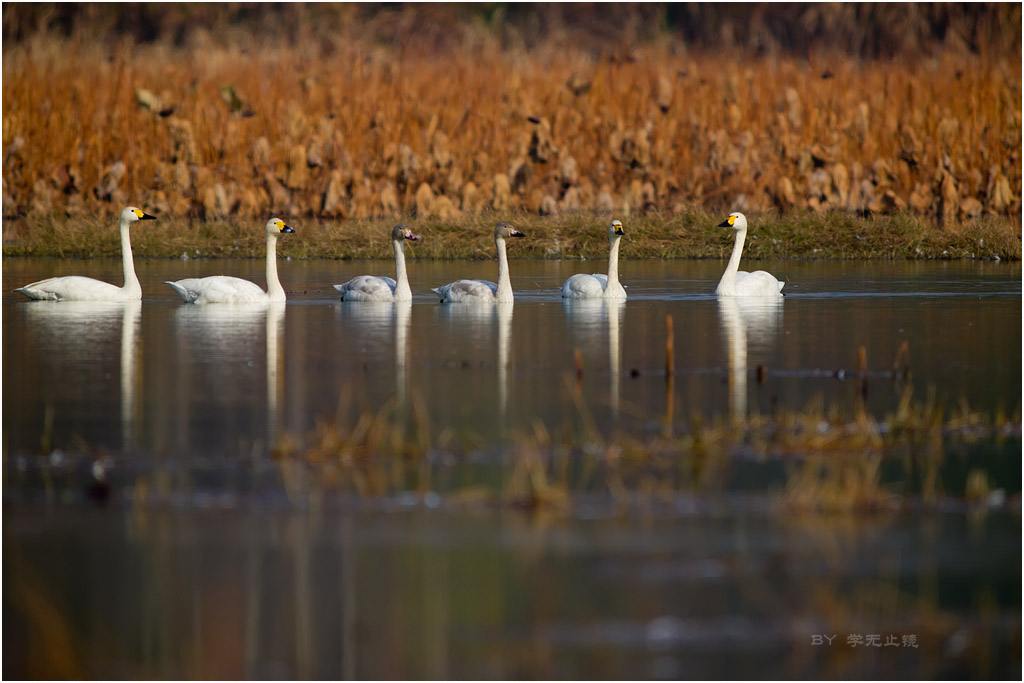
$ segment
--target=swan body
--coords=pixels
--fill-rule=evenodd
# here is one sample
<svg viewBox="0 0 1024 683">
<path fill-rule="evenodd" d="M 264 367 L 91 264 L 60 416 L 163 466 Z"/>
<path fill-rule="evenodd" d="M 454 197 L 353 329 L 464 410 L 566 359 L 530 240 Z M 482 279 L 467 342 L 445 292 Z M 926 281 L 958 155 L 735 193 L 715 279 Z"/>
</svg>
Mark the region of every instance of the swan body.
<svg viewBox="0 0 1024 683">
<path fill-rule="evenodd" d="M 747 296 L 782 297 L 781 291 L 785 284 L 766 271 L 747 272 L 738 270 L 747 231 L 747 222 L 745 216 L 738 212 L 733 212 L 718 227 L 732 227 L 735 232 L 735 243 L 730 259 L 715 292 L 719 296 Z"/>
<path fill-rule="evenodd" d="M 176 291 L 185 303 L 205 304 L 210 303 L 229 303 L 236 304 L 282 302 L 286 300 L 286 295 L 278 277 L 276 258 L 276 246 L 279 235 L 285 233 L 295 233 L 294 229 L 287 225 L 280 218 L 272 218 L 267 222 L 265 229 L 267 237 L 266 246 L 266 274 L 268 290 L 265 292 L 257 285 L 250 281 L 230 276 L 212 276 L 201 278 L 190 278 L 166 283 Z"/>
<path fill-rule="evenodd" d="M 404 240 L 418 241 L 418 237 L 405 224 L 398 224 L 391 230 L 397 280 L 384 276 L 358 276 L 343 284 L 332 286 L 341 294 L 342 301 L 411 301 L 412 297 L 408 279 L 404 254 Z"/>
<path fill-rule="evenodd" d="M 432 289 L 439 297 L 442 303 L 474 302 L 479 303 L 510 303 L 514 301 L 508 266 L 505 240 L 509 237 L 520 237 L 525 236 L 510 224 L 503 221 L 496 226 L 494 234 L 499 270 L 497 283 L 484 280 L 460 280 Z"/>
<path fill-rule="evenodd" d="M 31 299 L 61 301 L 128 301 L 141 300 L 142 296 L 141 286 L 135 272 L 129 233 L 129 226 L 139 220 L 155 220 L 155 217 L 147 214 L 135 207 L 127 207 L 121 213 L 119 220 L 124 278 L 124 285 L 120 287 L 98 280 L 81 276 L 65 276 L 51 278 L 30 284 L 14 290 L 23 294 Z"/>
<path fill-rule="evenodd" d="M 561 288 L 563 298 L 572 299 L 608 299 L 623 300 L 627 298 L 625 290 L 618 280 L 618 264 L 619 242 L 624 233 L 620 220 L 613 220 L 608 228 L 609 246 L 608 274 L 576 274 L 568 278 Z"/>
</svg>

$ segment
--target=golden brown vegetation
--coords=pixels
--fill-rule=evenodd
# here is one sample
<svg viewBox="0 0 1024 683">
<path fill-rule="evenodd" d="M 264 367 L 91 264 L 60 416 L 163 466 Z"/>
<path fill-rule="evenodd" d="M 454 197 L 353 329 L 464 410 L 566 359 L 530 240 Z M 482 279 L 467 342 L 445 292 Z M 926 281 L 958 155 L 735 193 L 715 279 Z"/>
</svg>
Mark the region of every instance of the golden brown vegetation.
<svg viewBox="0 0 1024 683">
<path fill-rule="evenodd" d="M 338 221 L 388 219 L 409 215 L 444 222 L 490 210 L 546 216 L 584 211 L 628 216 L 677 214 L 691 209 L 879 214 L 911 212 L 949 227 L 986 216 L 1004 217 L 1004 229 L 1016 235 L 1021 203 L 1021 71 L 1019 34 L 999 51 L 954 44 L 935 54 L 877 62 L 815 49 L 804 58 L 777 51 L 690 49 L 669 30 L 604 51 L 572 46 L 571 32 L 526 48 L 473 17 L 459 18 L 441 50 L 437 29 L 415 38 L 424 10 L 381 14 L 362 26 L 358 12 L 345 17 L 334 35 L 305 26 L 310 39 L 271 42 L 233 30 L 179 29 L 180 39 L 138 43 L 126 37 L 107 44 L 83 29 L 66 36 L 26 30 L 6 6 L 3 57 L 3 210 L 5 216 L 112 214 L 129 202 L 171 216 L 219 220 L 278 214 Z M 371 37 L 388 21 L 405 25 L 402 42 L 376 43 Z"/>
<path fill-rule="evenodd" d="M 565 410 L 572 417 L 554 434 L 538 419 L 528 433 L 515 434 L 492 455 L 492 465 L 461 463 L 463 456 L 477 447 L 476 437 L 431 425 L 421 400 L 414 400 L 411 411 L 393 401 L 376 410 L 365 407 L 353 411 L 350 400 L 342 399 L 337 416 L 320 420 L 305 439 L 289 433 L 274 448 L 291 495 L 302 497 L 323 491 L 338 491 L 373 498 L 407 492 L 442 494 L 452 504 L 496 504 L 552 510 L 568 510 L 580 494 L 599 493 L 622 505 L 670 503 L 679 495 L 730 491 L 730 473 L 738 460 L 784 463 L 785 477 L 764 487 L 777 490 L 777 513 L 841 513 L 895 510 L 916 499 L 928 504 L 953 498 L 984 508 L 994 500 L 1005 501 L 1005 491 L 994 497 L 984 471 L 973 470 L 964 484 L 942 479 L 941 468 L 949 450 L 980 442 L 998 443 L 1020 438 L 1020 414 L 987 416 L 960 405 L 950 408 L 936 401 L 932 393 L 923 401 L 913 399 L 913 386 L 907 384 L 901 400 L 892 413 L 878 419 L 857 406 L 851 413 L 818 401 L 801 410 L 777 410 L 774 414 L 708 418 L 694 413 L 684 425 L 666 425 L 666 429 L 639 436 L 623 433 L 602 435 L 583 400 L 568 400 Z M 575 399 L 572 380 L 566 375 L 563 382 Z M 883 479 L 882 464 L 889 463 L 888 481 Z"/>
</svg>

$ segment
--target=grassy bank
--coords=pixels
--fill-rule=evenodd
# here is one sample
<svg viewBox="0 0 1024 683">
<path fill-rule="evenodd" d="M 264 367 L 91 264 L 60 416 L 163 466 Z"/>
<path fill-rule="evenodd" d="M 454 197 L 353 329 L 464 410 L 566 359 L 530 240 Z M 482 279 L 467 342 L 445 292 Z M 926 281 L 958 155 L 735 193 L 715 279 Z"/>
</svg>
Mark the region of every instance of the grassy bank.
<svg viewBox="0 0 1024 683">
<path fill-rule="evenodd" d="M 752 218 L 744 255 L 751 258 L 869 259 L 984 259 L 1021 260 L 1021 230 L 1010 220 L 992 217 L 944 231 L 911 214 L 862 218 L 840 212 L 821 214 L 809 212 L 782 217 L 772 214 Z M 606 217 L 584 212 L 552 217 L 487 213 L 451 220 L 411 219 L 407 222 L 422 240 L 406 249 L 409 258 L 436 259 L 493 259 L 494 251 L 491 235 L 495 221 L 511 219 L 527 236 L 511 245 L 513 258 L 604 258 L 607 254 Z M 163 216 L 157 221 L 132 229 L 133 251 L 138 256 L 157 258 L 182 256 L 217 258 L 256 258 L 264 256 L 263 221 L 232 219 L 206 222 Z M 692 211 L 677 215 L 624 218 L 626 235 L 620 251 L 623 258 L 725 258 L 731 252 L 733 231 L 717 227 L 724 216 Z M 120 255 L 120 244 L 114 219 L 58 216 L 51 214 L 5 223 L 4 256 L 102 257 Z M 294 258 L 391 259 L 390 220 L 339 221 L 310 218 L 287 219 L 298 233 L 279 241 L 279 255 Z"/>
</svg>

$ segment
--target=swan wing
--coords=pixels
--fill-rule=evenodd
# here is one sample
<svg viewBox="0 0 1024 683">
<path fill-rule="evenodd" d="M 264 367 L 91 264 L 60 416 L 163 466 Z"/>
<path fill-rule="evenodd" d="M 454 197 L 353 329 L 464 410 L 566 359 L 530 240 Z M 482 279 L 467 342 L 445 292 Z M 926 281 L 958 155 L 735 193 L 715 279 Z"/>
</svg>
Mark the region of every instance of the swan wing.
<svg viewBox="0 0 1024 683">
<path fill-rule="evenodd" d="M 607 274 L 596 273 L 594 274 L 576 274 L 567 279 L 561 290 L 563 298 L 576 299 L 626 299 L 625 289 L 620 283 L 609 287 Z"/>
<path fill-rule="evenodd" d="M 191 278 L 173 282 L 167 282 L 181 297 L 187 303 L 205 304 L 210 303 L 256 303 L 268 301 L 267 294 L 256 284 L 244 279 L 228 276 L 212 276 L 203 278 Z"/>
<path fill-rule="evenodd" d="M 780 281 L 766 271 L 759 271 L 749 272 L 741 271 L 736 274 L 735 290 L 737 296 L 780 296 L 785 283 Z"/>
<path fill-rule="evenodd" d="M 335 289 L 341 294 L 341 299 L 347 301 L 393 301 L 396 282 L 391 278 L 383 276 L 371 276 L 365 275 L 356 277 L 341 285 L 334 285 Z"/>
<path fill-rule="evenodd" d="M 580 273 L 569 277 L 563 285 L 561 290 L 563 298 L 581 299 L 592 298 L 604 298 L 604 290 L 607 284 L 607 276 L 598 274 L 584 274 Z"/>
<path fill-rule="evenodd" d="M 102 281 L 81 276 L 62 276 L 39 281 L 14 290 L 23 294 L 31 299 L 42 300 L 113 301 L 124 301 L 128 298 L 124 289 Z M 133 298 L 141 299 L 141 291 L 138 296 Z"/>
<path fill-rule="evenodd" d="M 493 282 L 481 280 L 459 280 L 433 290 L 440 298 L 442 302 L 456 303 L 461 302 L 491 302 L 495 301 L 498 286 Z"/>
</svg>

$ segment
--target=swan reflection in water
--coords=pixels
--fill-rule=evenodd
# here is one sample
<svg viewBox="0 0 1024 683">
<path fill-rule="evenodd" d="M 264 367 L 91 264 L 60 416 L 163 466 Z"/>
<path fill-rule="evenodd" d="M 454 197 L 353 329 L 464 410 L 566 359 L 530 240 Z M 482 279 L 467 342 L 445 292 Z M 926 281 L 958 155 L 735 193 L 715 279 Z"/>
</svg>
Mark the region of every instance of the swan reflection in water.
<svg viewBox="0 0 1024 683">
<path fill-rule="evenodd" d="M 262 328 L 265 332 L 267 445 L 273 447 L 280 431 L 283 384 L 283 346 L 285 302 L 266 302 L 262 303 L 185 305 L 175 309 L 175 324 L 178 331 L 179 350 L 197 357 L 191 346 L 199 346 L 203 358 L 214 363 L 213 375 L 224 361 L 246 359 L 251 363 L 250 354 Z M 224 382 L 221 386 L 233 386 L 236 382 Z"/>
<path fill-rule="evenodd" d="M 514 304 L 510 302 L 494 303 L 463 303 L 441 305 L 438 309 L 439 316 L 450 321 L 452 329 L 457 331 L 458 336 L 473 349 L 486 349 L 493 345 L 497 347 L 497 354 L 499 413 L 503 424 L 508 401 L 508 374 Z M 497 328 L 496 341 L 491 331 L 494 327 L 495 319 Z"/>
<path fill-rule="evenodd" d="M 747 414 L 747 368 L 748 346 L 772 348 L 782 323 L 784 298 L 778 297 L 719 297 L 717 301 L 720 324 L 727 343 L 729 376 L 729 400 L 730 412 L 733 416 L 742 417 Z"/>
<path fill-rule="evenodd" d="M 89 359 L 91 366 L 101 361 L 112 337 L 120 325 L 120 386 L 121 400 L 120 423 L 123 450 L 136 448 L 136 428 L 138 417 L 137 389 L 141 379 L 139 371 L 142 302 L 138 300 L 122 302 L 86 301 L 35 301 L 23 306 L 26 322 L 39 330 L 39 339 L 54 345 L 50 353 L 61 357 L 77 356 Z M 83 350 L 81 354 L 73 351 L 69 354 L 69 343 Z M 47 344 L 40 344 L 42 350 Z"/>
<path fill-rule="evenodd" d="M 618 418 L 620 405 L 621 349 L 622 322 L 626 305 L 626 300 L 581 299 L 577 300 L 563 299 L 563 308 L 572 326 L 581 330 L 588 344 L 596 348 L 606 346 L 608 355 L 609 381 L 609 402 L 614 416 Z"/>
<path fill-rule="evenodd" d="M 358 332 L 364 351 L 384 348 L 394 340 L 395 392 L 398 407 L 405 408 L 407 395 L 407 370 L 408 340 L 411 323 L 412 301 L 343 301 L 338 307 L 340 314 L 353 323 L 350 327 Z"/>
</svg>

